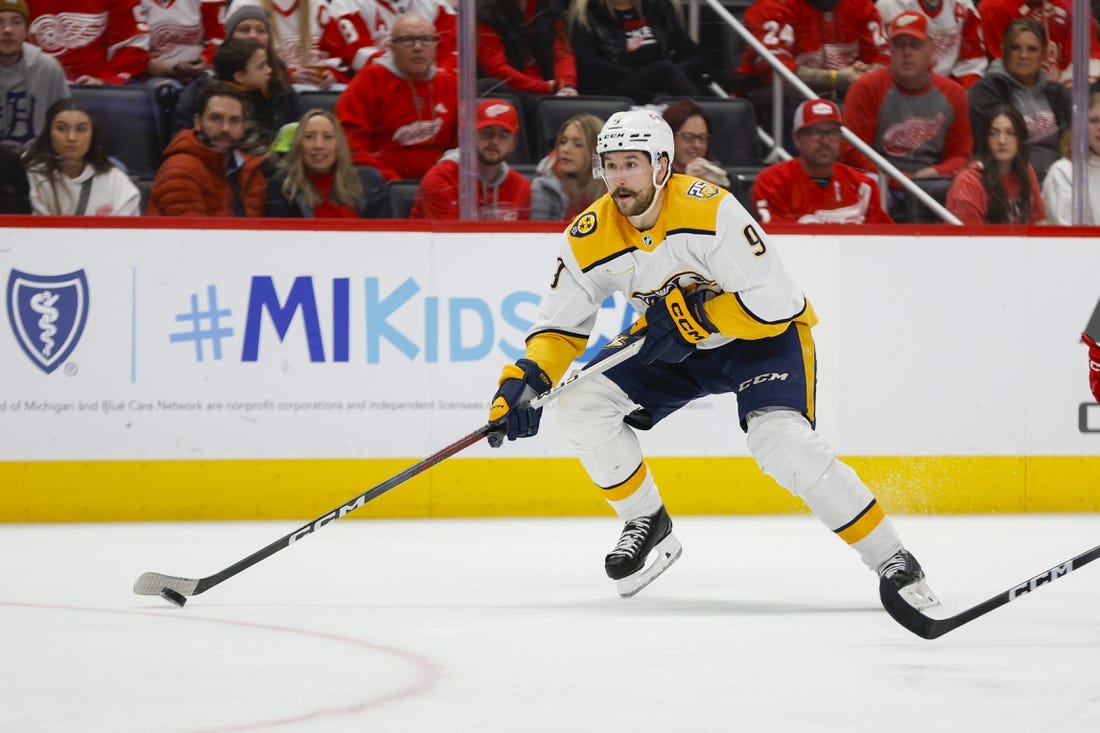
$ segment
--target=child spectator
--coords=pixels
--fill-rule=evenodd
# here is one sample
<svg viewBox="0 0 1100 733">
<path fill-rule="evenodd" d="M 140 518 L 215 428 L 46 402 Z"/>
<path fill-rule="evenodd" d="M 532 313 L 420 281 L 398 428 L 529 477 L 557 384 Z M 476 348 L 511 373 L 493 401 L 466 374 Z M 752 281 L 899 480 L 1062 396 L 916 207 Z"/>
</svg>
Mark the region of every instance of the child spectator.
<svg viewBox="0 0 1100 733">
<path fill-rule="evenodd" d="M 568 119 L 560 128 L 555 149 L 538 164 L 537 175 L 531 184 L 531 219 L 546 221 L 570 221 L 582 212 L 607 191 L 603 181 L 592 176 L 592 158 L 595 148 L 597 136 L 605 121 L 592 114 L 579 114 Z"/>
<path fill-rule="evenodd" d="M 702 71 L 702 54 L 700 48 L 688 35 L 684 26 L 680 3 L 675 0 L 573 0 L 568 12 L 568 27 L 578 73 L 578 91 L 582 94 L 628 96 L 639 104 L 649 104 L 659 94 L 688 98 L 701 92 L 694 82 Z"/>
<path fill-rule="evenodd" d="M 1031 18 L 1024 18 L 1010 23 L 1005 33 L 1001 47 L 1002 57 L 992 63 L 988 72 L 968 93 L 972 129 L 977 129 L 992 108 L 998 104 L 1011 104 L 1021 112 L 1028 126 L 1031 161 L 1040 181 L 1044 180 L 1050 165 L 1061 156 L 1058 148 L 1061 131 L 1070 129 L 1072 104 L 1070 91 L 1061 84 L 1048 78 L 1042 71 L 1042 60 L 1048 56 L 1049 42 L 1046 28 L 1038 21 Z"/>
<path fill-rule="evenodd" d="M 291 87 L 291 75 L 286 63 L 276 49 L 271 29 L 270 13 L 262 7 L 245 4 L 229 15 L 225 22 L 225 40 L 253 38 L 262 44 L 267 52 L 268 62 L 273 72 L 271 81 L 272 91 L 281 93 Z"/>
<path fill-rule="evenodd" d="M 457 80 L 454 74 L 435 65 L 439 37 L 430 21 L 409 12 L 394 22 L 390 52 L 382 59 L 363 68 L 340 96 L 336 106 L 336 113 L 346 134 L 355 164 L 373 166 L 388 180 L 421 178 L 442 155 L 457 144 Z"/>
<path fill-rule="evenodd" d="M 24 161 L 30 186 L 30 201 L 34 213 L 49 215 L 109 216 L 134 216 L 140 214 L 140 193 L 132 181 L 109 161 L 100 141 L 97 128 L 90 114 L 79 108 L 71 97 L 56 101 L 47 111 L 45 127 L 30 145 L 24 157 Z"/>
<path fill-rule="evenodd" d="M 346 139 L 334 114 L 326 110 L 314 109 L 306 112 L 298 124 L 288 152 L 277 174 L 269 183 L 268 205 L 265 211 L 266 216 L 318 218 L 349 218 L 388 215 L 388 203 L 383 179 L 375 168 L 353 166 Z"/>
<path fill-rule="evenodd" d="M 26 0 L 0 0 L 0 146 L 21 149 L 39 134 L 44 124 L 46 111 L 55 100 L 71 96 L 60 63 L 37 47 L 27 42 L 29 13 Z"/>
<path fill-rule="evenodd" d="M 696 102 L 689 100 L 679 100 L 668 105 L 662 115 L 673 131 L 675 148 L 672 164 L 672 172 L 697 177 L 727 189 L 730 187 L 730 181 L 724 169 L 710 158 L 710 143 L 712 139 L 709 120 L 703 108 Z"/>
<path fill-rule="evenodd" d="M 836 103 L 825 99 L 806 100 L 796 110 L 792 135 L 799 154 L 797 158 L 772 165 L 759 173 L 753 186 L 752 203 L 758 220 L 765 225 L 774 222 L 809 224 L 820 223 L 842 224 L 893 223 L 891 217 L 883 210 L 879 189 L 874 179 L 838 162 L 841 137 L 841 115 Z"/>
<path fill-rule="evenodd" d="M 242 94 L 249 106 L 245 134 L 239 146 L 241 150 L 251 155 L 263 156 L 278 132 L 283 126 L 298 120 L 300 103 L 297 93 L 290 87 L 275 88 L 271 82 L 273 72 L 268 62 L 267 52 L 257 39 L 230 39 L 219 46 L 214 55 L 215 79 L 229 84 Z M 195 102 L 202 89 L 211 82 L 210 76 L 191 82 L 181 93 L 173 115 L 172 134 L 192 126 L 195 112 Z"/>
<path fill-rule="evenodd" d="M 331 0 L 329 7 L 330 19 L 322 31 L 321 48 L 329 55 L 337 58 L 354 73 L 383 57 L 389 51 L 392 27 L 398 16 L 407 13 L 414 13 L 432 22 L 439 36 L 437 62 L 440 67 L 456 73 L 457 61 L 457 40 L 455 7 L 447 0 Z"/>
<path fill-rule="evenodd" d="M 29 195 L 29 185 L 25 171 L 19 156 L 14 150 L 0 146 L 0 214 L 28 214 L 32 213 Z"/>
<path fill-rule="evenodd" d="M 481 221 L 510 221 L 527 220 L 530 214 L 531 184 L 527 178 L 509 167 L 505 160 L 515 146 L 518 129 L 518 113 L 509 102 L 497 99 L 485 99 L 479 103 L 477 113 L 477 160 L 478 178 L 477 201 L 477 219 Z M 458 148 L 447 152 L 442 159 L 425 174 L 416 195 L 410 218 L 439 219 L 459 219 L 459 191 Z"/>
<path fill-rule="evenodd" d="M 987 71 L 989 63 L 985 43 L 980 29 L 981 20 L 973 0 L 877 0 L 876 5 L 884 27 L 889 28 L 894 19 L 905 10 L 920 12 L 928 17 L 928 33 L 934 48 L 932 71 L 957 81 L 967 90 Z"/>
<path fill-rule="evenodd" d="M 1070 130 L 1062 135 L 1062 149 L 1063 157 L 1052 164 L 1042 185 L 1042 193 L 1048 217 L 1048 223 L 1055 225 L 1073 225 L 1073 163 L 1070 157 Z M 1100 93 L 1094 92 L 1090 95 L 1087 122 L 1089 149 L 1087 160 L 1087 182 L 1088 198 L 1085 208 L 1083 225 L 1094 226 L 1100 222 Z"/>
<path fill-rule="evenodd" d="M 215 82 L 203 89 L 198 98 L 193 128 L 179 132 L 164 150 L 164 161 L 154 180 L 147 209 L 149 215 L 210 217 L 215 216 L 259 217 L 263 215 L 266 186 L 265 179 L 260 169 L 263 159 L 245 154 L 237 149 L 244 134 L 246 101 L 239 92 L 223 82 Z"/>
<path fill-rule="evenodd" d="M 480 70 L 485 76 L 501 80 L 513 92 L 534 95 L 577 95 L 577 73 L 572 50 L 564 26 L 565 9 L 560 0 L 478 0 L 478 32 L 477 53 Z"/>
<path fill-rule="evenodd" d="M 30 20 L 30 41 L 60 62 L 70 83 L 80 85 L 125 84 L 145 74 L 149 59 L 149 39 L 138 0 L 80 0 L 79 4 L 70 0 L 34 0 Z"/>
<path fill-rule="evenodd" d="M 224 6 L 223 0 L 140 0 L 149 34 L 149 60 L 147 72 L 150 77 L 178 79 L 185 82 L 199 75 L 208 68 L 219 39 L 223 32 L 219 14 Z"/>
<path fill-rule="evenodd" d="M 338 83 L 346 83 L 347 78 L 340 70 L 340 59 L 330 57 L 328 53 L 320 48 L 322 30 L 329 20 L 328 0 L 231 0 L 228 6 L 230 15 L 245 7 L 256 7 L 267 11 L 271 19 L 269 30 L 276 51 L 288 66 L 292 83 L 301 88 L 328 90 Z"/>
<path fill-rule="evenodd" d="M 965 225 L 996 224 L 1046 224 L 1046 212 L 1035 172 L 1029 163 L 1028 136 L 1027 126 L 1019 110 L 1010 105 L 996 105 L 983 120 L 975 135 L 976 153 L 970 164 L 957 174 L 948 192 L 946 206 Z"/>
</svg>

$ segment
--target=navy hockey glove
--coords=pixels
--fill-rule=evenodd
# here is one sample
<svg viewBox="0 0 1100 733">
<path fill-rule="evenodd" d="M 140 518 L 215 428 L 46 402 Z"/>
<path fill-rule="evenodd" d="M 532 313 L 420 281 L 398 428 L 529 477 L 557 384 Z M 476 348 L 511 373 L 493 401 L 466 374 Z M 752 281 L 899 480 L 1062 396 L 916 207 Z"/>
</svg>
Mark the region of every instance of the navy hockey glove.
<svg viewBox="0 0 1100 733">
<path fill-rule="evenodd" d="M 682 362 L 695 351 L 696 345 L 710 335 L 708 327 L 713 329 L 702 310 L 706 292 L 698 290 L 688 295 L 677 287 L 660 300 L 649 306 L 645 313 L 647 325 L 646 337 L 637 357 L 642 363 L 651 364 L 657 361 L 672 363 Z"/>
<path fill-rule="evenodd" d="M 506 366 L 503 371 L 499 388 L 494 396 L 489 415 L 489 422 L 499 423 L 498 427 L 488 434 L 488 441 L 491 447 L 500 447 L 505 436 L 510 440 L 537 435 L 543 407 L 533 408 L 528 405 L 535 397 L 548 391 L 552 386 L 549 376 L 532 360 L 520 359 L 513 365 Z"/>
</svg>

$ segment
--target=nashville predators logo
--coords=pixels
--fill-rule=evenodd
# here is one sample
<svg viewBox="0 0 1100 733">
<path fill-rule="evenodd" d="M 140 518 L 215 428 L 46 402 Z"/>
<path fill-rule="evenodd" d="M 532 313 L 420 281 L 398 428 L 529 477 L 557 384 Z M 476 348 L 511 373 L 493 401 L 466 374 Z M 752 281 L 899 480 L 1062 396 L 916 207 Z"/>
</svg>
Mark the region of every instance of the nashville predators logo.
<svg viewBox="0 0 1100 733">
<path fill-rule="evenodd" d="M 576 220 L 570 230 L 570 234 L 575 237 L 584 237 L 596 231 L 597 227 L 597 218 L 595 213 L 591 212 L 587 212 Z"/>
<path fill-rule="evenodd" d="M 702 200 L 706 200 L 719 194 L 720 190 L 716 185 L 699 180 L 693 183 L 686 192 L 687 196 L 698 198 Z"/>
</svg>

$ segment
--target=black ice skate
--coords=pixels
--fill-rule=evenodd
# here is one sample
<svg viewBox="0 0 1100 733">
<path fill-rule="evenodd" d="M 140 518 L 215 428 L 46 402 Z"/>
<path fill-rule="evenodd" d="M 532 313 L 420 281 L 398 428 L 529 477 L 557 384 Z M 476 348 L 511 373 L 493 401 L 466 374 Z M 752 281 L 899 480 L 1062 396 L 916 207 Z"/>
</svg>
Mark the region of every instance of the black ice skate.
<svg viewBox="0 0 1100 733">
<path fill-rule="evenodd" d="M 894 591 L 913 608 L 920 610 L 940 605 L 940 601 L 925 583 L 925 574 L 916 558 L 906 550 L 902 549 L 883 563 L 878 570 L 880 584 Z"/>
<path fill-rule="evenodd" d="M 624 598 L 632 597 L 653 581 L 678 559 L 682 552 L 682 546 L 671 532 L 672 523 L 663 505 L 658 511 L 651 515 L 627 521 L 616 547 L 605 557 L 605 569 L 609 578 L 616 580 L 619 594 Z M 653 558 L 647 567 L 647 562 L 652 554 Z"/>
</svg>

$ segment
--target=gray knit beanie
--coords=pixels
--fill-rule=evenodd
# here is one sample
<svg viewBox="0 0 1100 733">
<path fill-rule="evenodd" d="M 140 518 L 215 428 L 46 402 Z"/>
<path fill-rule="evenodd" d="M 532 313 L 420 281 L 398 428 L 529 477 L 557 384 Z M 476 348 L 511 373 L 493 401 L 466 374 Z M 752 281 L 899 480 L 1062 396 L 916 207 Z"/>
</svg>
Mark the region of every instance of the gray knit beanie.
<svg viewBox="0 0 1100 733">
<path fill-rule="evenodd" d="M 259 20 L 265 24 L 269 31 L 271 26 L 269 12 L 262 7 L 251 5 L 244 5 L 235 10 L 225 23 L 225 38 L 230 39 L 239 23 L 248 19 L 255 19 Z"/>
</svg>

